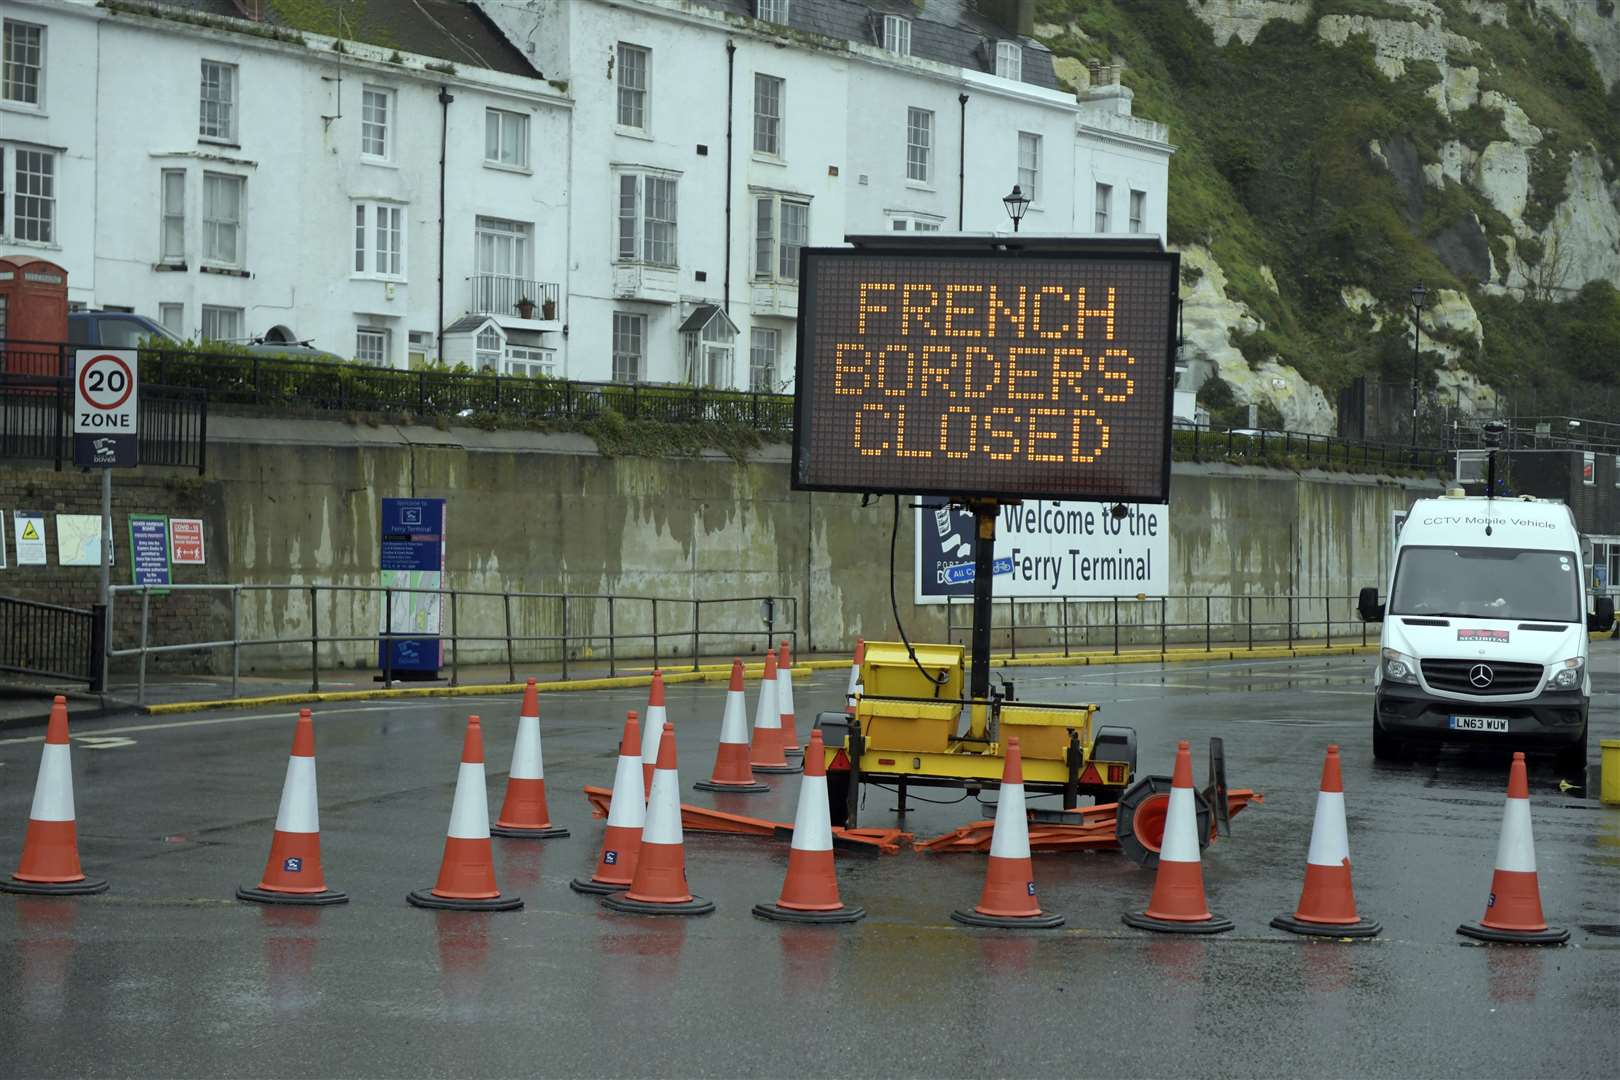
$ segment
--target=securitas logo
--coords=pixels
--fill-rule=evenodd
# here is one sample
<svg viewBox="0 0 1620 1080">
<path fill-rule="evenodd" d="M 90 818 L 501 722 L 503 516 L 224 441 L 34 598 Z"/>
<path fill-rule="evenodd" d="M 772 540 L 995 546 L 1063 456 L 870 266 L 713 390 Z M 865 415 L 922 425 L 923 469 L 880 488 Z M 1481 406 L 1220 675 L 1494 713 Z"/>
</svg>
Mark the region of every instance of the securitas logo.
<svg viewBox="0 0 1620 1080">
<path fill-rule="evenodd" d="M 1509 642 L 1511 632 L 1503 630 L 1479 629 L 1459 629 L 1457 633 L 1457 641 L 1480 641 L 1498 643 L 1505 643 Z"/>
</svg>

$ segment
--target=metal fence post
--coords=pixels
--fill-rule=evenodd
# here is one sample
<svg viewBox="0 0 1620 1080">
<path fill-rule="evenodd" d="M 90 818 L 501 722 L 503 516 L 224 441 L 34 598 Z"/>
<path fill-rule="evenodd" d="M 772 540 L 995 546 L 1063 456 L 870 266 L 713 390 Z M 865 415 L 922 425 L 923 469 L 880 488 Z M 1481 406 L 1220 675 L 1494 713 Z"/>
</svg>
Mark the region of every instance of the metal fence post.
<svg viewBox="0 0 1620 1080">
<path fill-rule="evenodd" d="M 1253 601 L 1253 596 L 1251 595 L 1246 597 L 1247 605 L 1247 629 L 1248 649 L 1252 652 L 1254 644 Z"/>
<path fill-rule="evenodd" d="M 561 596 L 561 677 L 565 682 L 568 678 L 568 661 L 569 631 L 568 608 L 568 595 L 565 591 Z"/>
<path fill-rule="evenodd" d="M 1117 595 L 1112 598 L 1113 608 L 1113 654 L 1117 656 L 1120 651 L 1119 597 Z"/>
<path fill-rule="evenodd" d="M 1069 657 L 1070 653 L 1069 628 L 1069 622 L 1067 616 L 1067 598 L 1065 597 L 1060 600 L 1060 616 L 1062 624 L 1062 632 L 1064 652 L 1064 657 Z"/>
<path fill-rule="evenodd" d="M 1212 650 L 1211 619 L 1212 611 L 1212 598 L 1206 594 L 1206 653 L 1213 651 Z"/>
<path fill-rule="evenodd" d="M 701 608 L 701 600 L 693 599 L 692 658 L 692 670 L 695 672 L 699 670 L 699 653 L 700 643 L 699 624 Z"/>
<path fill-rule="evenodd" d="M 241 635 L 240 628 L 240 584 L 232 587 L 232 691 L 231 695 L 233 699 L 239 696 L 240 642 Z"/>
<path fill-rule="evenodd" d="M 318 657 L 319 635 L 318 610 L 318 587 L 312 585 L 309 590 L 310 594 L 311 654 L 311 693 L 319 692 L 319 672 Z"/>
<path fill-rule="evenodd" d="M 656 671 L 659 666 L 659 636 L 657 615 L 658 611 L 658 598 L 650 598 L 651 610 L 652 654 L 653 667 Z"/>
<path fill-rule="evenodd" d="M 382 641 L 384 689 L 392 689 L 392 588 L 385 588 L 385 609 L 384 630 Z"/>
<path fill-rule="evenodd" d="M 137 703 L 144 703 L 146 682 L 146 668 L 149 626 L 149 610 L 150 586 L 142 588 L 142 605 L 140 639 L 141 648 L 138 671 Z"/>
<path fill-rule="evenodd" d="M 450 686 L 454 687 L 459 684 L 459 642 L 458 619 L 458 592 L 452 588 L 450 592 L 450 622 L 451 672 Z"/>
<path fill-rule="evenodd" d="M 1332 644 L 1331 629 L 1332 622 L 1331 613 L 1331 608 L 1332 596 L 1324 596 L 1326 643 L 1327 647 L 1331 648 Z"/>
<path fill-rule="evenodd" d="M 515 683 L 515 667 L 513 649 L 512 620 L 511 613 L 511 594 L 503 592 L 503 601 L 506 649 L 508 664 L 509 682 Z"/>
<path fill-rule="evenodd" d="M 108 604 L 94 604 L 91 609 L 92 613 L 89 640 L 88 671 L 91 679 L 89 689 L 93 693 L 104 693 L 106 689 L 107 664 L 106 659 L 108 619 Z"/>
<path fill-rule="evenodd" d="M 614 677 L 616 673 L 616 633 L 614 595 L 610 594 L 607 598 L 608 602 L 608 617 L 609 627 L 608 642 L 610 677 Z"/>
<path fill-rule="evenodd" d="M 1017 623 L 1016 618 L 1016 601 L 1009 597 L 1009 641 L 1012 659 L 1017 659 L 1016 642 Z"/>
<path fill-rule="evenodd" d="M 1291 650 L 1294 646 L 1295 631 L 1294 620 L 1294 598 L 1291 593 L 1287 598 L 1287 622 L 1288 644 Z"/>
<path fill-rule="evenodd" d="M 1160 621 L 1161 639 L 1161 657 L 1167 652 L 1167 609 L 1168 597 L 1161 597 L 1161 617 Z"/>
</svg>

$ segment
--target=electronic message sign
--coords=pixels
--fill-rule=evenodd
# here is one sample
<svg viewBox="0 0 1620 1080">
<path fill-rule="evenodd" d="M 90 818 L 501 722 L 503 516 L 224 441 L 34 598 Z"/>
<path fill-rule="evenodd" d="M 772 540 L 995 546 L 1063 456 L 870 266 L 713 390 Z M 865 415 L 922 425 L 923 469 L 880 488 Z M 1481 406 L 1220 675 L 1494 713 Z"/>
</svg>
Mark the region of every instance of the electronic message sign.
<svg viewBox="0 0 1620 1080">
<path fill-rule="evenodd" d="M 805 249 L 801 265 L 794 469 L 794 488 L 851 492 L 1165 503 L 1168 497 L 1170 422 L 1178 255 L 1157 250 L 995 249 L 869 248 Z"/>
</svg>

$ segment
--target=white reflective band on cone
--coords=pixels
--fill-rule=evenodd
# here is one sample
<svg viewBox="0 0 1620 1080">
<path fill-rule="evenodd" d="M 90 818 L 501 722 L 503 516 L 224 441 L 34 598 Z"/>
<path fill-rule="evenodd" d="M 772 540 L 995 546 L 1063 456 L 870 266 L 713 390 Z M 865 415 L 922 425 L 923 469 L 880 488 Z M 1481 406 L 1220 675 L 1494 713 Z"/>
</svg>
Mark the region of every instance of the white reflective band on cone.
<svg viewBox="0 0 1620 1080">
<path fill-rule="evenodd" d="M 276 831 L 291 833 L 319 833 L 316 762 L 313 757 L 290 755 L 275 827 Z"/>
<path fill-rule="evenodd" d="M 679 808 L 678 775 L 676 771 L 658 769 L 654 772 L 647 810 L 647 816 L 642 837 L 644 843 L 675 845 L 684 842 Z"/>
<path fill-rule="evenodd" d="M 509 775 L 512 779 L 536 780 L 544 778 L 541 742 L 538 717 L 523 716 L 519 719 Z"/>
<path fill-rule="evenodd" d="M 1529 800 L 1525 799 L 1508 798 L 1505 805 L 1495 869 L 1515 872 L 1536 873 L 1536 867 Z"/>
<path fill-rule="evenodd" d="M 741 691 L 735 692 L 728 691 L 724 710 L 719 742 L 731 744 L 748 744 L 749 740 L 746 717 L 745 695 Z"/>
<path fill-rule="evenodd" d="M 666 722 L 666 705 L 648 706 L 642 736 L 641 757 L 643 764 L 656 762 L 662 733 Z"/>
<path fill-rule="evenodd" d="M 621 755 L 617 760 L 617 768 L 606 826 L 640 828 L 644 825 L 646 817 L 646 807 L 643 801 L 643 784 L 642 765 L 639 758 Z"/>
<path fill-rule="evenodd" d="M 459 767 L 458 778 L 448 833 L 450 837 L 464 839 L 483 839 L 489 837 L 487 797 L 485 786 L 485 772 L 483 763 L 463 763 Z"/>
<path fill-rule="evenodd" d="M 807 851 L 833 850 L 828 797 L 827 781 L 825 776 L 804 776 L 801 781 L 801 791 L 790 848 Z"/>
<path fill-rule="evenodd" d="M 1023 859 L 1030 856 L 1027 821 L 1024 794 L 1024 784 L 1001 784 L 990 853 L 991 857 Z"/>
<path fill-rule="evenodd" d="M 777 711 L 779 715 L 795 715 L 791 672 L 790 668 L 779 668 L 777 679 Z"/>
<path fill-rule="evenodd" d="M 1172 787 L 1160 854 L 1161 861 L 1187 862 L 1194 863 L 1201 861 L 1197 832 L 1196 813 L 1192 788 Z"/>
<path fill-rule="evenodd" d="M 780 728 L 780 714 L 776 704 L 776 683 L 773 679 L 762 681 L 760 695 L 756 712 L 755 728 Z"/>
<path fill-rule="evenodd" d="M 1349 857 L 1343 792 L 1319 791 L 1308 856 L 1308 864 L 1339 868 Z"/>
<path fill-rule="evenodd" d="M 70 747 L 66 744 L 46 743 L 43 749 L 30 816 L 31 820 L 44 821 L 71 821 L 75 818 L 70 755 Z"/>
</svg>

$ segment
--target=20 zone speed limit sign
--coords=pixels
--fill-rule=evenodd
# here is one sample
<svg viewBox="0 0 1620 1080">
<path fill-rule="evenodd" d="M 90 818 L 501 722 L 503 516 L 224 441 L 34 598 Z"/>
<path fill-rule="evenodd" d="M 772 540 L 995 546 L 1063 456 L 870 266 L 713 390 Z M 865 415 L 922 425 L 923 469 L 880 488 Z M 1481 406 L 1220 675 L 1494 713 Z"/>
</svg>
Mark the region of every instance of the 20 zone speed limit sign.
<svg viewBox="0 0 1620 1080">
<path fill-rule="evenodd" d="M 74 435 L 76 464 L 94 467 L 125 467 L 137 465 L 138 403 L 137 370 L 138 359 L 136 350 L 80 349 L 77 354 L 74 375 Z"/>
</svg>

